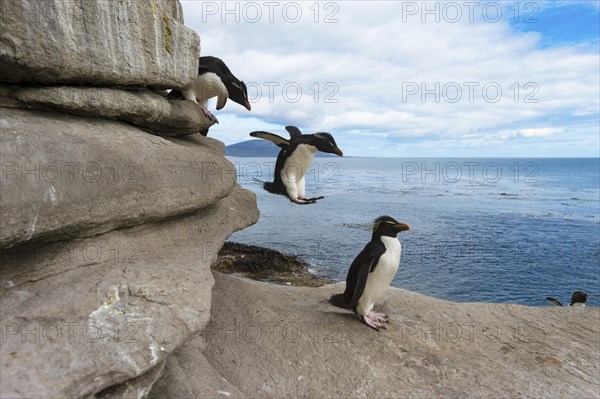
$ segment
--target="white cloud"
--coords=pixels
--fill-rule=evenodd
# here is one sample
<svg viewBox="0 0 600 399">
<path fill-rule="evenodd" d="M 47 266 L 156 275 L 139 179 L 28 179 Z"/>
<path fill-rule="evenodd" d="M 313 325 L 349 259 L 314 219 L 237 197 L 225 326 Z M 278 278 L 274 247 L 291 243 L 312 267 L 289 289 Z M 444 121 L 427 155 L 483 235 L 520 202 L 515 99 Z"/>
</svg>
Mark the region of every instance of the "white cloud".
<svg viewBox="0 0 600 399">
<path fill-rule="evenodd" d="M 564 133 L 564 129 L 560 128 L 527 128 L 525 129 L 519 129 L 505 132 L 501 132 L 499 136 L 503 140 L 511 138 L 520 138 L 518 137 L 527 138 L 536 138 L 549 137 Z"/>
<path fill-rule="evenodd" d="M 287 17 L 283 12 L 285 1 L 274 9 L 270 23 L 267 3 L 255 2 L 262 12 L 259 22 L 248 22 L 257 15 L 250 7 L 243 12 L 244 3 L 228 2 L 230 13 L 226 15 L 221 2 L 183 1 L 186 24 L 201 34 L 203 55 L 214 55 L 224 59 L 236 76 L 250 84 L 250 96 L 255 97 L 251 114 L 231 101 L 224 110 L 215 113 L 222 123 L 209 134 L 229 144 L 246 139 L 248 131 L 268 128 L 281 132 L 286 124 L 297 125 L 307 131 L 327 130 L 335 133 L 336 140 L 348 155 L 453 155 L 504 152 L 518 154 L 526 143 L 539 144 L 528 148 L 529 156 L 560 156 L 560 143 L 566 135 L 583 143 L 578 147 L 580 155 L 597 155 L 600 80 L 598 50 L 583 46 L 539 48 L 540 34 L 515 32 L 505 18 L 495 23 L 487 22 L 479 12 L 471 23 L 465 8 L 459 23 L 449 23 L 442 14 L 439 24 L 431 16 L 407 13 L 408 3 L 362 1 L 329 3 L 295 2 L 302 7 L 302 16 L 297 23 L 288 22 L 296 6 L 289 6 Z M 338 23 L 323 23 L 327 15 Z"/>
</svg>

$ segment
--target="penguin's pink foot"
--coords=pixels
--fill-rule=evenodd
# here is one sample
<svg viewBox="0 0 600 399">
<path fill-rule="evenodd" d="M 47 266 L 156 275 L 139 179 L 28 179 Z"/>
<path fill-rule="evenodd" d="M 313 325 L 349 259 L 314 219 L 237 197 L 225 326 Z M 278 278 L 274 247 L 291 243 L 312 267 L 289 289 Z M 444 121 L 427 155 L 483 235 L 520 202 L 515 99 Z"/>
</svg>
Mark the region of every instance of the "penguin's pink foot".
<svg viewBox="0 0 600 399">
<path fill-rule="evenodd" d="M 390 322 L 388 320 L 389 316 L 385 314 L 381 313 L 377 313 L 372 311 L 368 314 L 371 319 L 374 319 L 380 322 L 384 322 L 386 323 Z"/>
<path fill-rule="evenodd" d="M 204 106 L 200 105 L 200 107 L 205 116 L 214 123 L 218 124 L 219 122 L 217 118 L 207 109 Z"/>
<path fill-rule="evenodd" d="M 362 321 L 370 327 L 378 331 L 379 331 L 380 328 L 386 329 L 386 327 L 378 320 L 374 318 L 369 315 L 366 315 L 362 316 Z"/>
</svg>

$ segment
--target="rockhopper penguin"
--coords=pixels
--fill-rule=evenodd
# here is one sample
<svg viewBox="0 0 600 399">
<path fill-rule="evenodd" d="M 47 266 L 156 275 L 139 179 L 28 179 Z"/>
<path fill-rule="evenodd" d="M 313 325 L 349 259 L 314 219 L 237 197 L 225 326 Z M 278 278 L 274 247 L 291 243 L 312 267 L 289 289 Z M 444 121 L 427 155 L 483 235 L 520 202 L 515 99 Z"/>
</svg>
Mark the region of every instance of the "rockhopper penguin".
<svg viewBox="0 0 600 399">
<path fill-rule="evenodd" d="M 373 312 L 374 303 L 380 299 L 386 289 L 390 284 L 399 266 L 401 251 L 401 245 L 397 237 L 398 233 L 409 230 L 409 226 L 396 220 L 389 216 L 381 216 L 374 221 L 372 233 L 372 239 L 359 254 L 352 263 L 347 275 L 345 293 L 333 295 L 329 302 L 338 307 L 352 309 L 357 313 L 363 322 L 374 329 L 385 328 L 384 323 L 388 322 L 387 315 Z"/>
<path fill-rule="evenodd" d="M 199 57 L 199 63 L 198 76 L 195 83 L 191 89 L 182 91 L 173 90 L 168 94 L 167 99 L 172 100 L 183 99 L 193 101 L 199 104 L 204 114 L 215 123 L 219 123 L 214 115 L 207 110 L 207 103 L 210 98 L 217 97 L 217 110 L 222 109 L 225 105 L 228 98 L 237 103 L 243 106 L 250 112 L 251 106 L 248 100 L 247 88 L 244 82 L 235 77 L 223 61 L 217 57 L 209 56 Z"/>
<path fill-rule="evenodd" d="M 335 154 L 343 157 L 343 153 L 338 147 L 332 135 L 328 133 L 303 134 L 296 126 L 285 126 L 290 135 L 289 140 L 269 132 L 259 131 L 251 132 L 250 136 L 271 141 L 281 148 L 276 162 L 273 182 L 265 182 L 263 186 L 266 191 L 276 194 L 285 195 L 293 202 L 299 204 L 311 204 L 324 197 L 305 198 L 305 173 L 310 168 L 314 155 L 318 151 Z"/>
<path fill-rule="evenodd" d="M 570 306 L 579 307 L 585 307 L 585 304 L 587 300 L 587 293 L 580 291 L 575 291 L 572 295 L 571 303 Z M 559 306 L 563 306 L 561 302 L 560 302 L 554 298 L 550 297 L 548 297 L 545 299 L 553 303 L 554 305 Z"/>
</svg>

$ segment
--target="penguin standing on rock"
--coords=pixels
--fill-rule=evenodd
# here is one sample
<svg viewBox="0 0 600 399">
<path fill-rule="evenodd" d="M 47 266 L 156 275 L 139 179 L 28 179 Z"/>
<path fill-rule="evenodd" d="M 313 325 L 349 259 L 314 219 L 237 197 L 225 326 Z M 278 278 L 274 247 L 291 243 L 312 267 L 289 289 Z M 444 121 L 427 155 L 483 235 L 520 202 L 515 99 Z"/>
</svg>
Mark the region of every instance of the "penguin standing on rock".
<svg viewBox="0 0 600 399">
<path fill-rule="evenodd" d="M 383 323 L 387 323 L 389 315 L 373 312 L 374 303 L 381 298 L 385 290 L 390 284 L 399 266 L 401 253 L 401 245 L 397 237 L 398 233 L 409 230 L 409 226 L 396 220 L 389 216 L 382 216 L 374 220 L 372 238 L 351 264 L 346 281 L 345 293 L 333 295 L 329 302 L 338 307 L 352 309 L 357 313 L 363 322 L 377 331 L 381 328 L 385 328 Z"/>
<path fill-rule="evenodd" d="M 217 118 L 207 110 L 207 103 L 210 98 L 217 97 L 217 110 L 222 109 L 225 105 L 228 98 L 237 103 L 243 106 L 250 112 L 251 106 L 248 100 L 247 88 L 244 82 L 235 77 L 223 61 L 217 57 L 209 56 L 204 56 L 199 58 L 199 64 L 198 75 L 195 83 L 191 89 L 182 91 L 176 90 L 172 90 L 167 96 L 167 100 L 179 100 L 183 99 L 193 101 L 199 104 L 205 116 L 215 123 L 218 123 Z M 206 135 L 207 129 L 201 134 Z"/>
<path fill-rule="evenodd" d="M 332 135 L 328 133 L 303 134 L 296 126 L 285 126 L 290 136 L 289 140 L 269 132 L 259 131 L 251 132 L 250 136 L 271 141 L 281 148 L 276 162 L 273 182 L 265 182 L 263 186 L 266 191 L 275 194 L 286 195 L 293 202 L 299 204 L 312 204 L 323 197 L 305 198 L 305 173 L 310 167 L 314 156 L 317 151 L 343 156 L 343 152 L 338 147 Z"/>
<path fill-rule="evenodd" d="M 587 293 L 580 291 L 575 291 L 572 295 L 572 297 L 570 306 L 575 307 L 585 307 L 585 304 L 587 300 Z M 563 306 L 561 302 L 552 297 L 548 297 L 545 299 L 553 303 L 554 305 L 559 306 Z"/>
</svg>

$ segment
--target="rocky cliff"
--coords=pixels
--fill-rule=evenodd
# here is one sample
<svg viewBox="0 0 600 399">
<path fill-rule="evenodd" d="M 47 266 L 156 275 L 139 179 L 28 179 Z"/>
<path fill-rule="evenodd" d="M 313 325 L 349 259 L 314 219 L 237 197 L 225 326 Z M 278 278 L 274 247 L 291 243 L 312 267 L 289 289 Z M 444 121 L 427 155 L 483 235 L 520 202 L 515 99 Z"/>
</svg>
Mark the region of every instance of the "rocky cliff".
<svg viewBox="0 0 600 399">
<path fill-rule="evenodd" d="M 259 216 L 253 193 L 238 188 L 234 166 L 225 159 L 221 142 L 194 134 L 212 124 L 193 102 L 164 100 L 162 88 L 189 89 L 198 71 L 199 35 L 184 26 L 181 6 L 177 0 L 111 1 L 22 0 L 2 3 L 0 38 L 0 213 L 1 276 L 0 398 L 99 397 L 145 397 L 162 372 L 167 356 L 204 328 L 210 317 L 213 279 L 209 269 L 225 239 L 234 231 L 255 223 Z"/>
</svg>

